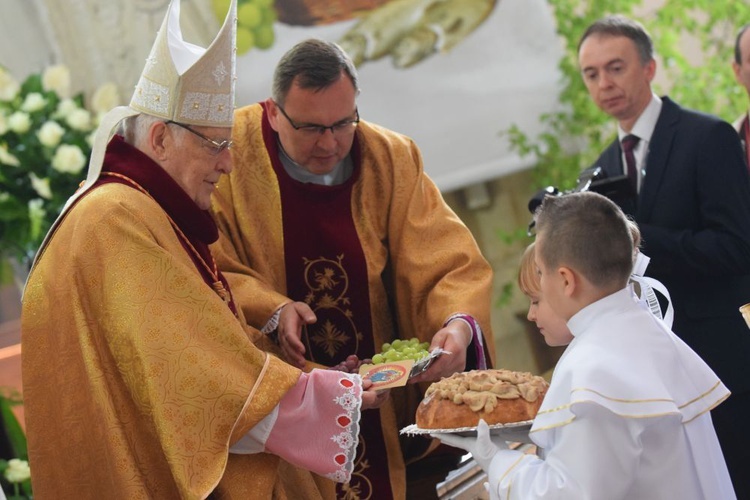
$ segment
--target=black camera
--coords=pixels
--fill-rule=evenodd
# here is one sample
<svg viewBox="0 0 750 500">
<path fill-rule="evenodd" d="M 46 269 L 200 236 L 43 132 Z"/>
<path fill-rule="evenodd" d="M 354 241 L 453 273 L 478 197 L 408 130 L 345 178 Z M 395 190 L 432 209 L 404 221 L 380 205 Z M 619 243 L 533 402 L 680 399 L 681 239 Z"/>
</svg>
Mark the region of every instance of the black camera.
<svg viewBox="0 0 750 500">
<path fill-rule="evenodd" d="M 635 206 L 636 193 L 628 176 L 624 175 L 608 178 L 600 166 L 596 166 L 584 170 L 579 176 L 575 187 L 564 192 L 553 186 L 549 186 L 535 193 L 528 203 L 528 208 L 532 215 L 534 214 L 546 196 L 560 196 L 571 193 L 589 191 L 596 192 L 610 199 L 623 209 L 626 213 L 633 214 Z M 533 217 L 528 227 L 528 234 L 532 236 L 535 223 Z"/>
</svg>

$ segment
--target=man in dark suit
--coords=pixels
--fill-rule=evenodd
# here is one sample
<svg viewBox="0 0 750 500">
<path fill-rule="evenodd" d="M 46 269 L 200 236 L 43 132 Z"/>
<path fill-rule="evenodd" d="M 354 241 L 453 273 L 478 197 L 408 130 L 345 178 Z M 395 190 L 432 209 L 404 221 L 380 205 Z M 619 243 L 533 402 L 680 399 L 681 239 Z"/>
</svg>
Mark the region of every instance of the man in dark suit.
<svg viewBox="0 0 750 500">
<path fill-rule="evenodd" d="M 733 72 L 738 83 L 745 88 L 750 97 L 750 22 L 741 27 L 735 39 L 734 54 L 734 59 L 732 63 Z M 746 110 L 740 117 L 736 119 L 733 125 L 739 134 L 746 154 L 746 160 L 750 166 L 750 111 Z"/>
<path fill-rule="evenodd" d="M 707 362 L 733 393 L 727 400 L 711 412 L 738 498 L 750 499 L 750 427 L 746 424 L 750 416 L 750 332 L 737 309 L 750 301 L 750 181 L 738 135 L 729 124 L 711 116 L 684 109 L 666 97 L 658 98 L 651 89 L 656 67 L 651 39 L 641 24 L 619 16 L 611 16 L 595 22 L 583 35 L 577 49 L 583 79 L 593 100 L 604 112 L 618 120 L 618 138 L 601 155 L 594 166 L 600 166 L 607 177 L 628 176 L 635 196 L 622 207 L 636 220 L 642 233 L 643 251 L 651 259 L 647 274 L 661 281 L 670 292 L 675 312 L 673 330 Z"/>
</svg>

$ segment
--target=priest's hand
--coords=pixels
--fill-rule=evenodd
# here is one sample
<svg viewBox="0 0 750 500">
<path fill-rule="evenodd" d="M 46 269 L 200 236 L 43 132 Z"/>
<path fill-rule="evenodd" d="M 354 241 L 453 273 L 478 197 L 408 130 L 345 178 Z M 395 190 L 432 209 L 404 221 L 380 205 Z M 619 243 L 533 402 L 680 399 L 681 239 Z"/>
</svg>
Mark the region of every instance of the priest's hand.
<svg viewBox="0 0 750 500">
<path fill-rule="evenodd" d="M 462 320 L 453 320 L 433 336 L 429 351 L 440 348 L 451 353 L 441 355 L 434 359 L 426 371 L 410 379 L 408 383 L 435 381 L 466 369 L 466 352 L 472 340 L 472 332 L 469 326 Z"/>
<path fill-rule="evenodd" d="M 303 326 L 314 323 L 318 320 L 315 315 L 308 305 L 302 302 L 290 302 L 282 307 L 279 317 L 278 332 L 278 342 L 287 361 L 291 364 L 299 368 L 304 368 L 305 364 L 305 348 L 301 339 Z"/>
<path fill-rule="evenodd" d="M 508 449 L 507 443 L 503 440 L 499 438 L 491 438 L 488 424 L 481 418 L 477 427 L 477 437 L 464 437 L 453 434 L 431 434 L 432 437 L 438 439 L 447 445 L 463 449 L 471 453 L 474 459 L 485 472 L 489 473 L 489 468 L 491 463 L 497 452 L 504 449 Z"/>
<path fill-rule="evenodd" d="M 378 408 L 389 399 L 390 389 L 380 390 L 372 389 L 372 381 L 369 379 L 363 379 L 362 406 L 362 410 Z"/>
</svg>

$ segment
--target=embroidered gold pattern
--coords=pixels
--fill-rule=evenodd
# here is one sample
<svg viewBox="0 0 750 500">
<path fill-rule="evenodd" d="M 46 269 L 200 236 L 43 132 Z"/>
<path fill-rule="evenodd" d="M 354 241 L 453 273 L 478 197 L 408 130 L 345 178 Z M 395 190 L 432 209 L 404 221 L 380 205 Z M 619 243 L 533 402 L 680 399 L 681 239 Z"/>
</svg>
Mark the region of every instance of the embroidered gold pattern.
<svg viewBox="0 0 750 500">
<path fill-rule="evenodd" d="M 330 320 L 326 320 L 323 325 L 323 327 L 319 330 L 320 334 L 313 337 L 312 340 L 315 344 L 319 345 L 329 356 L 333 357 L 341 346 L 347 342 L 348 338 L 345 332 L 340 331 Z"/>
<path fill-rule="evenodd" d="M 231 299 L 230 293 L 225 288 L 219 277 L 219 273 L 217 264 L 209 252 L 210 262 L 211 266 L 203 259 L 202 255 L 198 252 L 184 233 L 168 214 L 164 212 L 170 223 L 177 234 L 186 244 L 192 253 L 197 259 L 213 280 L 211 284 L 212 288 L 227 305 Z M 149 192 L 134 180 L 124 175 L 113 172 L 103 172 L 100 174 L 118 178 L 124 181 L 151 198 L 154 199 Z"/>
<path fill-rule="evenodd" d="M 360 433 L 356 459 L 350 481 L 339 486 L 340 491 L 338 497 L 343 500 L 369 500 L 372 498 L 373 488 L 371 481 L 366 476 L 365 471 L 370 468 L 369 461 L 364 458 L 366 447 L 364 436 Z"/>
<path fill-rule="evenodd" d="M 325 310 L 326 320 L 314 325 L 309 325 L 305 330 L 308 341 L 319 347 L 330 357 L 334 357 L 342 347 L 352 342 L 354 346 L 353 352 L 357 352 L 358 346 L 364 335 L 356 329 L 353 312 L 349 309 L 350 299 L 347 295 L 349 287 L 349 276 L 343 264 L 344 254 L 337 256 L 335 261 L 321 256 L 316 259 L 302 258 L 305 265 L 304 275 L 305 283 L 308 290 L 304 300 L 316 314 L 321 310 Z M 352 346 L 347 346 L 348 351 Z"/>
<path fill-rule="evenodd" d="M 338 281 L 334 279 L 335 275 L 335 269 L 326 266 L 322 272 L 314 271 L 315 280 L 318 285 L 319 289 L 331 289 L 335 287 L 338 283 Z"/>
</svg>

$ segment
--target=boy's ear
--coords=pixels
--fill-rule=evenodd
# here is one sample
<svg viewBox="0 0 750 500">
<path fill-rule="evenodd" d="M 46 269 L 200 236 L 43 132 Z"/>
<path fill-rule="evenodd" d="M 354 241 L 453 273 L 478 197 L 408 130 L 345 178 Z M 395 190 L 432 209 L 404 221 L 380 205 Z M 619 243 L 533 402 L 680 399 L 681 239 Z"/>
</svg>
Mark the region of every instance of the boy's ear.
<svg viewBox="0 0 750 500">
<path fill-rule="evenodd" d="M 576 291 L 578 287 L 578 278 L 575 272 L 571 269 L 567 267 L 560 267 L 557 271 L 561 281 L 563 288 L 563 292 L 566 297 L 572 297 Z"/>
</svg>

